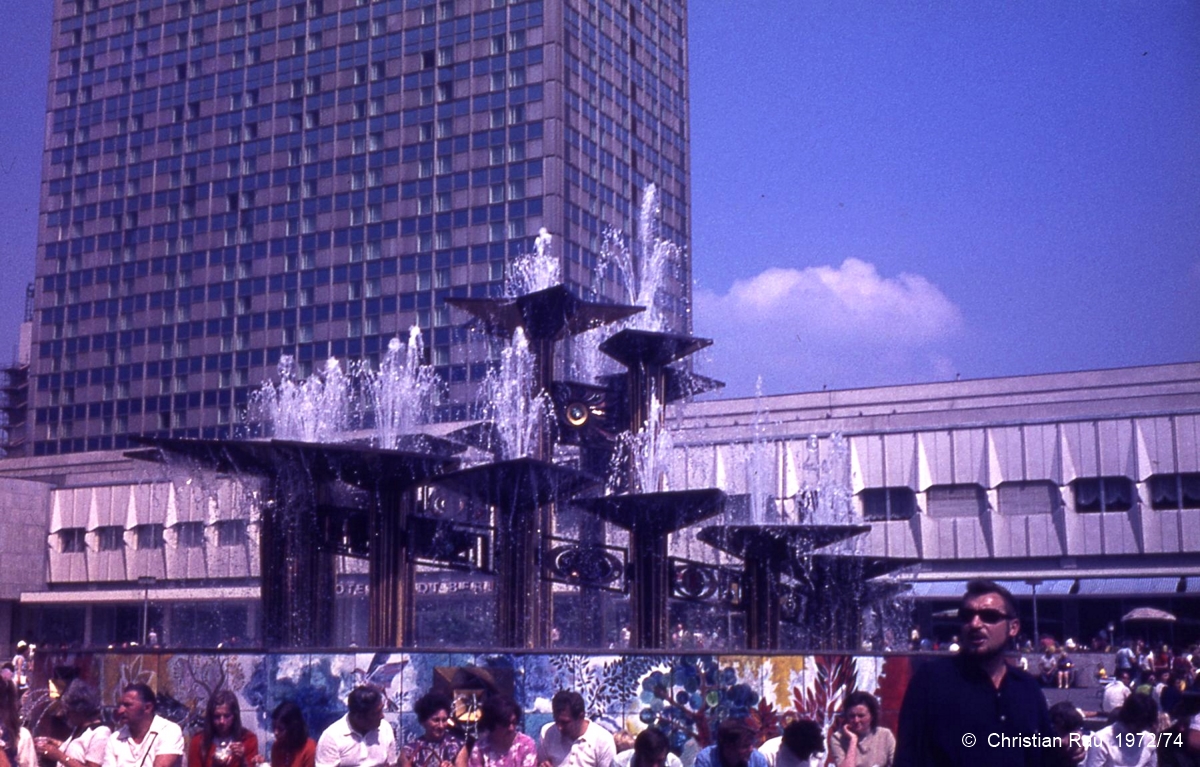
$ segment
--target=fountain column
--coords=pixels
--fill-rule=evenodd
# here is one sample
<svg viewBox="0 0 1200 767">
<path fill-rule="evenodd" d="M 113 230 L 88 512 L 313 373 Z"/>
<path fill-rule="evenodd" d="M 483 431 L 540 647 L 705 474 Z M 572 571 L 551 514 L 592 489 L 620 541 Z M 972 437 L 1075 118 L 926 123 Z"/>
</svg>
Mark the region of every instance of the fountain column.
<svg viewBox="0 0 1200 767">
<path fill-rule="evenodd" d="M 356 540 L 353 556 L 368 556 L 370 565 L 372 615 L 369 633 L 374 644 L 398 647 L 412 635 L 412 570 L 407 551 L 407 526 L 417 486 L 456 467 L 459 462 L 446 452 L 413 453 L 348 445 L 319 444 L 278 440 L 240 441 L 142 438 L 153 449 L 128 452 L 129 457 L 164 462 L 166 454 L 185 456 L 221 472 L 265 477 L 268 490 L 260 511 L 260 572 L 264 644 L 271 649 L 329 648 L 334 634 L 335 552 L 340 549 L 339 530 L 329 528 L 329 510 L 336 510 L 332 489 L 341 484 L 374 491 L 380 505 L 371 509 L 370 540 Z"/>
<path fill-rule="evenodd" d="M 269 649 L 288 649 L 331 646 L 333 637 L 335 580 L 333 557 L 321 545 L 321 533 L 316 517 L 315 489 L 302 467 L 285 461 L 270 478 L 270 496 L 263 504 L 260 526 L 260 572 L 264 642 Z"/>
<path fill-rule="evenodd" d="M 537 649 L 549 646 L 553 623 L 547 619 L 550 593 L 549 582 L 542 578 L 543 537 L 547 533 L 539 525 L 550 505 L 596 483 L 594 478 L 569 468 L 529 458 L 519 458 L 471 467 L 439 477 L 435 480 L 437 484 L 491 506 L 496 516 L 495 565 L 497 620 L 497 640 L 502 647 L 517 649 Z"/>
<path fill-rule="evenodd" d="M 818 549 L 869 531 L 870 526 L 848 524 L 808 525 L 721 525 L 704 527 L 697 538 L 744 561 L 743 585 L 746 609 L 746 648 L 752 650 L 778 650 L 781 609 L 779 602 L 779 584 L 784 575 L 798 571 L 797 559 Z"/>
<path fill-rule="evenodd" d="M 630 494 L 577 501 L 578 506 L 630 532 L 629 548 L 632 564 L 630 605 L 632 617 L 631 645 L 637 648 L 662 648 L 667 646 L 669 635 L 668 601 L 671 594 L 668 545 L 669 534 L 720 512 L 724 506 L 724 494 L 718 490 L 659 492 L 658 486 L 645 486 L 649 478 L 639 477 L 632 454 L 625 468 Z M 661 409 L 655 413 L 653 403 L 665 403 L 667 398 L 668 365 L 711 344 L 710 340 L 686 335 L 627 329 L 619 332 L 601 344 L 600 350 L 627 368 L 626 403 L 630 434 L 657 433 L 663 428 Z"/>
<path fill-rule="evenodd" d="M 717 489 L 692 490 L 619 495 L 574 500 L 575 505 L 629 532 L 629 549 L 632 566 L 631 581 L 631 609 L 633 624 L 631 631 L 631 645 L 636 648 L 666 648 L 669 636 L 668 602 L 671 592 L 668 543 L 668 534 L 719 513 L 724 509 L 725 494 Z"/>
<path fill-rule="evenodd" d="M 743 584 L 746 610 L 746 649 L 751 650 L 771 650 L 779 647 L 780 601 L 776 589 L 777 576 L 773 571 L 772 562 L 752 556 L 745 560 Z"/>
<path fill-rule="evenodd" d="M 546 419 L 536 441 L 538 445 L 523 458 L 495 463 L 496 477 L 507 477 L 516 487 L 494 487 L 486 491 L 454 482 L 455 489 L 492 505 L 496 512 L 496 573 L 498 636 L 503 646 L 521 648 L 549 648 L 553 623 L 552 583 L 543 577 L 543 560 L 552 530 L 554 507 L 559 500 L 559 482 L 569 481 L 578 486 L 579 480 L 560 477 L 552 471 L 553 435 L 551 420 Z M 511 298 L 497 299 L 450 298 L 446 302 L 473 315 L 490 335 L 512 340 L 520 328 L 533 358 L 533 375 L 526 395 L 533 401 L 549 391 L 553 376 L 554 345 L 564 338 L 638 313 L 641 308 L 583 302 L 564 286 L 558 285 Z"/>
<path fill-rule="evenodd" d="M 402 647 L 414 636 L 415 620 L 415 607 L 412 589 L 415 579 L 415 567 L 410 558 L 406 532 L 408 519 L 415 507 L 415 490 L 389 484 L 380 489 L 379 508 L 373 516 L 370 545 L 371 551 L 369 562 L 369 600 L 370 608 L 369 641 L 375 647 Z"/>
</svg>

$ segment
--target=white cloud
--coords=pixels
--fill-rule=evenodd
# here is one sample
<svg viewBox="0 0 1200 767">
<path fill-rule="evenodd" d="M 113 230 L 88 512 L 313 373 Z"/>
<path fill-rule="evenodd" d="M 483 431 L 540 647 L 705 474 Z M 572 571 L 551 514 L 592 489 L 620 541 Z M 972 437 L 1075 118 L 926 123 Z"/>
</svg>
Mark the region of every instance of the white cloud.
<svg viewBox="0 0 1200 767">
<path fill-rule="evenodd" d="M 751 278 L 735 282 L 725 294 L 699 289 L 694 296 L 696 333 L 716 340 L 701 371 L 728 382 L 727 396 L 753 394 L 755 376 L 762 375 L 765 389 L 769 393 L 876 385 L 906 381 L 943 380 L 953 374 L 945 346 L 963 330 L 962 312 L 932 282 L 916 274 L 882 277 L 872 263 L 849 258 L 838 267 L 822 266 L 803 269 L 771 268 Z"/>
</svg>

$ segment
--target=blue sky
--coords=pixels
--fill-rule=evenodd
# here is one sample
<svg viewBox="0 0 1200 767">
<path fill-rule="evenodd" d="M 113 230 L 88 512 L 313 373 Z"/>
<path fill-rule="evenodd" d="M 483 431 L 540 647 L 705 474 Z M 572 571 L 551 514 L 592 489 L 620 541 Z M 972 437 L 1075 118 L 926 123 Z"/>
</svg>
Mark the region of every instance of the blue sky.
<svg viewBox="0 0 1200 767">
<path fill-rule="evenodd" d="M 742 3 L 701 0 L 690 4 L 695 330 L 717 340 L 703 360 L 703 372 L 729 381 L 728 395 L 751 394 L 758 374 L 767 393 L 1200 360 L 1200 4 L 1180 2 L 847 3 L 770 0 Z M 32 276 L 49 36 L 49 1 L 1 0 L 4 45 L 0 47 L 0 311 L 0 361 L 10 358 L 25 284 Z"/>
</svg>

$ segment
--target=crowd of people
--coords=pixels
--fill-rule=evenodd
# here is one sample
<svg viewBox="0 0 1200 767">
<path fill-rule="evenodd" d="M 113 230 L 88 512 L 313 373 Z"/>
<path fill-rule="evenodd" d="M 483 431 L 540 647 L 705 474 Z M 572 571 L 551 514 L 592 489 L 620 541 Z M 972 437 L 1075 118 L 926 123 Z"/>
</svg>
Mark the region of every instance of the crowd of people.
<svg viewBox="0 0 1200 767">
<path fill-rule="evenodd" d="M 34 737 L 19 719 L 21 691 L 13 680 L 0 678 L 0 767 L 293 767 L 818 767 L 981 767 L 1019 765 L 1053 767 L 1200 766 L 1200 695 L 1194 670 L 1174 656 L 1142 663 L 1137 647 L 1122 648 L 1116 657 L 1114 681 L 1105 689 L 1100 714 L 1108 719 L 1100 729 L 1086 727 L 1085 715 L 1067 700 L 1048 708 L 1041 684 L 1050 680 L 1060 687 L 1061 664 L 1026 672 L 1008 654 L 1021 628 L 1013 595 L 994 582 L 970 581 L 957 614 L 962 634 L 958 652 L 920 664 L 907 686 L 895 734 L 882 725 L 879 701 L 867 691 L 851 691 L 841 703 L 838 718 L 826 733 L 820 723 L 805 718 L 790 719 L 775 738 L 759 732 L 750 720 L 727 718 L 715 724 L 710 747 L 672 753 L 667 735 L 651 726 L 638 734 L 614 733 L 587 718 L 585 701 L 577 691 L 561 690 L 551 699 L 551 719 L 534 738 L 522 731 L 522 709 L 512 698 L 497 694 L 483 700 L 476 725 L 469 734 L 455 721 L 453 700 L 436 690 L 418 698 L 413 707 L 421 732 L 398 741 L 394 727 L 385 720 L 385 694 L 373 686 L 360 686 L 348 693 L 346 714 L 312 739 L 300 707 L 285 701 L 272 711 L 272 742 L 268 757 L 242 719 L 237 695 L 222 689 L 209 696 L 200 729 L 186 739 L 180 726 L 158 714 L 155 692 L 143 683 L 128 684 L 120 693 L 114 729 L 105 722 L 98 692 L 83 680 L 73 680 L 58 700 L 56 716 L 69 733 L 65 738 Z"/>
</svg>

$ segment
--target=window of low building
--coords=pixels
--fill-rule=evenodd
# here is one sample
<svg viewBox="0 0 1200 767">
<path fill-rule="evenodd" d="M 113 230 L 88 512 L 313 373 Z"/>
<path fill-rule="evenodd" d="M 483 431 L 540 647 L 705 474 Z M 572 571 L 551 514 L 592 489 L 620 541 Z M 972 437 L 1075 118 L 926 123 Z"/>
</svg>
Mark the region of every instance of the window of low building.
<svg viewBox="0 0 1200 767">
<path fill-rule="evenodd" d="M 1175 473 L 1173 474 L 1158 474 L 1150 476 L 1147 481 L 1152 509 L 1159 510 L 1200 509 L 1200 473 Z"/>
<path fill-rule="evenodd" d="M 998 512 L 1003 515 L 1013 516 L 1051 513 L 1062 504 L 1061 492 L 1058 486 L 1048 480 L 1004 482 L 997 487 L 997 496 Z"/>
<path fill-rule="evenodd" d="M 136 526 L 135 531 L 138 550 L 156 549 L 160 549 L 164 547 L 164 526 L 161 524 L 142 524 Z"/>
<path fill-rule="evenodd" d="M 104 526 L 96 528 L 96 532 L 98 539 L 98 547 L 100 551 L 115 551 L 124 548 L 124 527 L 115 526 Z"/>
<path fill-rule="evenodd" d="M 987 496 L 983 486 L 976 484 L 932 485 L 926 492 L 926 511 L 930 517 L 942 518 L 955 517 L 966 517 L 979 518 L 987 507 Z"/>
<path fill-rule="evenodd" d="M 1075 502 L 1074 504 L 1076 512 L 1085 513 L 1129 511 L 1136 499 L 1134 484 L 1130 478 L 1122 476 L 1104 476 L 1106 477 L 1082 478 L 1074 480 L 1071 484 Z"/>
<path fill-rule="evenodd" d="M 239 546 L 244 544 L 246 535 L 246 526 L 244 520 L 223 520 L 216 523 L 215 526 L 217 533 L 217 541 L 219 546 Z"/>
<path fill-rule="evenodd" d="M 59 546 L 61 553 L 78 553 L 86 551 L 86 532 L 85 528 L 80 527 L 78 528 L 65 528 L 58 531 Z"/>
<path fill-rule="evenodd" d="M 203 522 L 193 521 L 195 522 L 185 522 L 177 524 L 177 546 L 180 548 L 200 548 L 204 546 L 205 542 L 205 527 Z"/>
<path fill-rule="evenodd" d="M 912 518 L 916 512 L 915 492 L 909 487 L 885 487 L 883 488 L 867 488 L 859 492 L 859 496 L 862 502 L 865 521 L 873 521 L 906 520 Z"/>
</svg>

